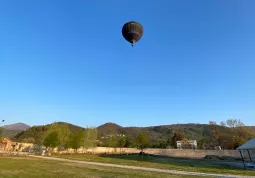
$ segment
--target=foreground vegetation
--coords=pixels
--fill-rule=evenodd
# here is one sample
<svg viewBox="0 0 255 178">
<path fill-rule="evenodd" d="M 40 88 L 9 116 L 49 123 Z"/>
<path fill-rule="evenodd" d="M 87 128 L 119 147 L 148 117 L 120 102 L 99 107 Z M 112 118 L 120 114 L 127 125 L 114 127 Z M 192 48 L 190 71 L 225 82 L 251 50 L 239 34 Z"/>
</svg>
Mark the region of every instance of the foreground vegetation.
<svg viewBox="0 0 255 178">
<path fill-rule="evenodd" d="M 171 158 L 164 158 L 160 157 L 148 156 L 147 155 L 142 157 L 138 155 L 79 155 L 53 155 L 54 157 L 58 157 L 67 159 L 78 160 L 107 163 L 123 165 L 139 166 L 143 167 L 160 168 L 164 169 L 175 170 L 195 172 L 222 174 L 245 175 L 255 175 L 255 171 L 250 171 L 238 168 L 232 166 L 219 164 L 204 160 L 198 160 Z"/>
<path fill-rule="evenodd" d="M 20 157 L 0 157 L 0 177 L 13 178 L 13 177 L 26 178 L 32 177 L 45 178 L 51 178 L 58 177 L 65 178 L 76 177 L 74 178 L 94 177 L 101 178 L 99 177 L 110 178 L 117 177 L 122 178 L 120 177 L 141 178 L 173 178 L 198 177 L 196 176 L 170 175 L 171 174 L 149 172 L 132 170 L 128 170 L 117 168 L 113 168 L 97 166 L 89 165 L 83 165 L 75 163 L 68 163 L 49 160 L 45 160 L 32 158 Z"/>
</svg>

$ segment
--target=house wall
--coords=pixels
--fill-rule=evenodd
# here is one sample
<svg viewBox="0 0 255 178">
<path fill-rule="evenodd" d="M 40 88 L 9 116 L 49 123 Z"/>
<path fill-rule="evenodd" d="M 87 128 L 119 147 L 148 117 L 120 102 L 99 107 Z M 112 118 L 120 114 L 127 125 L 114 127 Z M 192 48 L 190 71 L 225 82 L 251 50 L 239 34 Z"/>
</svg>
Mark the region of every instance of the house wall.
<svg viewBox="0 0 255 178">
<path fill-rule="evenodd" d="M 11 151 L 13 147 L 12 146 L 12 141 L 7 138 L 2 138 L 0 141 L 0 150 Z"/>
</svg>

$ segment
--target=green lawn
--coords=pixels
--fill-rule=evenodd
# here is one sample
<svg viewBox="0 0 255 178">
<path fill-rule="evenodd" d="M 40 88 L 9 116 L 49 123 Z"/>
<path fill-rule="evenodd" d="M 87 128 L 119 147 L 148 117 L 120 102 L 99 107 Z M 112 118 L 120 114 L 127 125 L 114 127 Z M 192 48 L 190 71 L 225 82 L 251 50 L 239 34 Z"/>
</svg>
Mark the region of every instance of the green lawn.
<svg viewBox="0 0 255 178">
<path fill-rule="evenodd" d="M 203 160 L 195 160 L 171 158 L 161 158 L 149 156 L 143 156 L 142 160 L 140 156 L 136 155 L 80 155 L 52 155 L 55 157 L 77 160 L 82 160 L 87 161 L 107 163 L 125 165 L 137 166 L 146 167 L 159 168 L 173 170 L 178 170 L 194 172 L 213 173 L 218 174 L 222 174 L 245 175 L 251 175 L 255 176 L 255 171 L 243 170 L 245 169 L 237 168 L 232 166 L 213 163 L 209 161 Z"/>
<path fill-rule="evenodd" d="M 129 178 L 127 177 L 134 178 L 165 178 L 169 177 L 171 178 L 198 177 L 196 176 L 187 176 L 173 175 L 161 173 L 156 173 L 143 171 L 139 171 L 127 169 L 128 170 L 118 168 L 114 168 L 98 166 L 89 165 L 74 163 L 67 163 L 59 161 L 47 160 L 28 157 L 0 157 L 0 177 L 9 178 L 28 178 L 32 177 L 41 178 L 45 177 L 46 178 L 79 178 L 89 177 L 98 178 L 111 178 L 115 177 L 122 178 L 122 177 Z"/>
</svg>

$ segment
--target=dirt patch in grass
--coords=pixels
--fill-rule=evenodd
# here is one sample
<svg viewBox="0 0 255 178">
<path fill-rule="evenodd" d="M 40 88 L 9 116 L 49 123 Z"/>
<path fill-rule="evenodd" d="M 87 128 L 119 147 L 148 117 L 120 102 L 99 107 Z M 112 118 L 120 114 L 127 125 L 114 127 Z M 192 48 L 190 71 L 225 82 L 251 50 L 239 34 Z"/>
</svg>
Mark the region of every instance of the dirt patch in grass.
<svg viewBox="0 0 255 178">
<path fill-rule="evenodd" d="M 29 157 L 25 157 L 19 156 L 21 157 L 15 156 L 7 156 L 3 157 L 0 157 L 1 158 L 5 158 L 19 160 L 21 159 L 26 160 L 40 160 L 37 158 Z"/>
<path fill-rule="evenodd" d="M 5 175 L 13 175 L 18 174 L 22 171 L 14 170 L 0 170 L 0 174 Z"/>
</svg>

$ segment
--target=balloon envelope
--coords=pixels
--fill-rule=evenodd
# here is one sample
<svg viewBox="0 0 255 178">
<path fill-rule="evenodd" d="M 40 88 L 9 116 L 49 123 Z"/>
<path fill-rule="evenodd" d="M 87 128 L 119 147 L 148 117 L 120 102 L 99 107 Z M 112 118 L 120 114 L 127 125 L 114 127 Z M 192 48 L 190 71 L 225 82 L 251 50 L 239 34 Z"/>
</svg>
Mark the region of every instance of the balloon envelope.
<svg viewBox="0 0 255 178">
<path fill-rule="evenodd" d="M 141 38 L 143 35 L 143 26 L 139 23 L 134 21 L 130 21 L 126 23 L 125 23 L 122 29 L 122 34 L 125 39 L 132 44 L 133 47 L 134 43 L 138 42 Z"/>
</svg>

